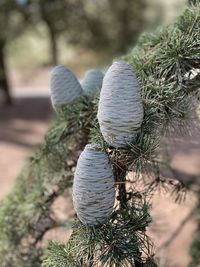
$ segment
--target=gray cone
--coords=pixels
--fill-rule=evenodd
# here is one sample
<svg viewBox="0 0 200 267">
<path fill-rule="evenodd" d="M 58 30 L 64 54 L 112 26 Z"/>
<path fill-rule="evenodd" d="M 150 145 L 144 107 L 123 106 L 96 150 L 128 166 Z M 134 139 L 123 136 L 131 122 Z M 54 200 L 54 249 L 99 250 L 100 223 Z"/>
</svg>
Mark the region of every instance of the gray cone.
<svg viewBox="0 0 200 267">
<path fill-rule="evenodd" d="M 88 95 L 90 95 L 95 93 L 99 90 L 100 91 L 101 89 L 104 75 L 100 70 L 96 69 L 92 69 L 88 71 L 87 71 L 85 75 L 83 80 L 82 81 L 83 94 Z"/>
<path fill-rule="evenodd" d="M 83 92 L 81 86 L 79 82 L 73 73 L 68 69 L 63 66 L 58 66 L 53 69 L 51 76 L 50 85 L 51 93 L 51 97 L 52 103 L 54 107 L 58 107 L 71 102 L 76 98 L 82 95 Z"/>
<path fill-rule="evenodd" d="M 143 119 L 143 108 L 139 85 L 138 84 L 137 78 L 131 66 L 124 62 L 120 61 L 118 62 L 114 62 L 112 66 L 108 70 L 103 80 L 103 82 L 98 109 L 98 118 L 100 129 L 105 140 L 109 145 L 118 148 L 122 147 L 126 147 L 134 138 L 138 130 L 141 126 Z"/>
<path fill-rule="evenodd" d="M 75 174 L 73 186 L 73 201 L 75 210 L 81 222 L 89 226 L 95 226 L 103 223 L 111 216 L 115 199 L 114 177 L 110 163 L 107 154 L 99 149 L 98 145 L 92 145 L 90 144 L 85 147 L 78 160 L 76 169 Z"/>
</svg>

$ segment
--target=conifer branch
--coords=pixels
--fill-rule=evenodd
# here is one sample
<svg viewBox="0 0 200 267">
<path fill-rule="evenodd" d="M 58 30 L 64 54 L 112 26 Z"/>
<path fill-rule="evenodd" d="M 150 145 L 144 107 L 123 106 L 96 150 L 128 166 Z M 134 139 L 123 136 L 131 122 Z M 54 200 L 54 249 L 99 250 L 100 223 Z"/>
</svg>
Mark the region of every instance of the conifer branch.
<svg viewBox="0 0 200 267">
<path fill-rule="evenodd" d="M 25 257 L 21 257 L 24 248 L 22 244 L 24 239 L 28 238 L 30 232 L 35 239 L 35 245 L 42 238 L 46 230 L 54 225 L 49 216 L 51 204 L 56 197 L 63 192 L 64 187 L 71 186 L 72 171 L 65 160 L 73 155 L 76 163 L 78 151 L 82 150 L 89 140 L 92 140 L 100 146 L 103 151 L 108 153 L 115 172 L 116 184 L 118 183 L 119 199 L 120 205 L 115 208 L 111 217 L 103 224 L 97 227 L 89 227 L 76 220 L 73 228 L 73 232 L 68 243 L 63 245 L 51 243 L 47 250 L 43 266 L 48 267 L 66 266 L 70 267 L 81 266 L 113 266 L 118 267 L 132 265 L 149 267 L 157 265 L 153 257 L 152 244 L 145 231 L 151 220 L 144 193 L 126 192 L 126 172 L 135 171 L 137 176 L 143 172 L 149 165 L 156 177 L 158 173 L 155 164 L 159 154 L 159 146 L 161 138 L 167 127 L 175 121 L 183 122 L 188 111 L 191 98 L 198 98 L 199 86 L 199 73 L 192 80 L 189 74 L 200 66 L 199 49 L 200 3 L 193 7 L 188 7 L 176 23 L 165 28 L 160 28 L 154 33 L 142 34 L 137 46 L 127 55 L 123 59 L 131 65 L 137 74 L 142 96 L 142 104 L 144 108 L 144 118 L 142 109 L 140 107 L 140 115 L 134 135 L 128 135 L 128 146 L 122 149 L 113 148 L 106 143 L 100 131 L 96 116 L 99 96 L 89 97 L 81 96 L 71 105 L 56 105 L 62 103 L 62 97 L 58 99 L 54 96 L 55 108 L 58 115 L 54 123 L 48 132 L 44 142 L 32 157 L 18 180 L 14 192 L 2 204 L 0 208 L 0 226 L 3 230 L 0 234 L 0 259 L 4 267 L 10 266 L 14 267 L 29 266 L 34 263 L 41 265 L 40 255 L 44 252 L 32 247 L 27 248 Z M 123 135 L 117 130 L 118 141 L 112 144 L 121 146 L 125 144 L 120 139 Z M 78 94 L 82 94 L 78 81 L 72 76 L 75 81 Z M 53 186 L 58 186 L 58 191 L 52 193 Z M 130 131 L 126 124 L 122 131 Z M 158 184 L 162 182 L 160 178 L 153 181 Z M 43 211 L 47 206 L 47 214 Z M 109 131 L 105 128 L 104 135 Z M 69 98 L 75 98 L 74 93 Z M 119 117 L 122 122 L 125 118 Z M 57 91 L 57 78 L 55 77 Z M 66 172 L 70 175 L 63 176 Z M 47 224 L 43 225 L 47 218 Z"/>
</svg>

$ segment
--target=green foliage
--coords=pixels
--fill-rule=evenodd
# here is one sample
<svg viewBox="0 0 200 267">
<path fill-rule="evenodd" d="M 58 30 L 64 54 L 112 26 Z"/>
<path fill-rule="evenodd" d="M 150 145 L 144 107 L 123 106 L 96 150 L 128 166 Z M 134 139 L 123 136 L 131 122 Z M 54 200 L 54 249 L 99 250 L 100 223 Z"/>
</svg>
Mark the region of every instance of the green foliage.
<svg viewBox="0 0 200 267">
<path fill-rule="evenodd" d="M 30 158 L 27 164 L 17 180 L 13 192 L 1 203 L 0 210 L 0 260 L 2 263 L 2 267 L 7 266 L 17 267 L 22 266 L 26 267 L 31 266 L 40 266 L 40 258 L 41 250 L 35 246 L 42 238 L 44 233 L 55 225 L 55 221 L 51 218 L 51 206 L 55 198 L 62 193 L 65 189 L 71 185 L 72 181 L 73 173 L 71 169 L 74 166 L 68 166 L 67 159 L 71 157 L 74 151 L 82 149 L 87 142 L 87 138 L 89 123 L 95 115 L 93 111 L 93 104 L 92 100 L 81 97 L 68 107 L 62 107 L 59 111 L 54 121 L 46 135 L 43 143 Z"/>
<path fill-rule="evenodd" d="M 140 131 L 137 136 L 129 146 L 125 149 L 120 150 L 108 147 L 105 143 L 99 129 L 98 122 L 94 121 L 92 127 L 90 136 L 92 140 L 101 145 L 103 150 L 109 151 L 109 156 L 114 170 L 118 192 L 119 194 L 117 198 L 120 202 L 112 217 L 106 224 L 96 228 L 88 228 L 80 224 L 74 226 L 74 231 L 69 241 L 66 245 L 51 244 L 48 250 L 44 262 L 44 267 L 61 266 L 128 266 L 128 264 L 134 266 L 133 260 L 136 266 L 156 266 L 153 257 L 152 246 L 145 234 L 145 230 L 149 222 L 148 209 L 135 206 L 135 202 L 131 201 L 133 196 L 137 196 L 137 192 L 130 191 L 126 193 L 123 183 L 127 183 L 123 178 L 127 171 L 136 170 L 136 174 L 138 174 L 150 165 L 155 176 L 155 183 L 159 183 L 160 168 L 162 164 L 158 160 L 160 139 L 165 134 L 167 127 L 177 123 L 182 126 L 186 120 L 190 102 L 192 97 L 196 98 L 199 90 L 199 79 L 198 74 L 192 79 L 190 73 L 200 66 L 199 47 L 200 38 L 198 30 L 200 22 L 199 15 L 200 6 L 197 7 L 189 7 L 175 24 L 164 28 L 160 28 L 154 33 L 149 33 L 145 34 L 141 37 L 137 46 L 127 55 L 123 59 L 132 65 L 138 75 L 142 96 L 145 114 L 143 123 Z M 138 217 L 138 210 L 144 211 Z M 181 190 L 181 184 L 175 188 Z"/>
<path fill-rule="evenodd" d="M 113 54 L 118 54 L 123 52 L 134 42 L 135 42 L 144 25 L 144 12 L 145 0 L 129 0 L 119 1 L 107 0 L 103 1 L 79 0 L 57 0 L 49 2 L 48 0 L 28 0 L 23 6 L 28 17 L 32 25 L 42 22 L 45 26 L 47 31 L 49 44 L 51 50 L 50 53 L 52 57 L 52 65 L 58 65 L 59 54 L 58 43 L 61 36 L 65 41 L 65 42 L 74 46 L 104 52 L 111 58 Z"/>
<path fill-rule="evenodd" d="M 179 18 L 175 24 L 164 28 L 160 28 L 154 33 L 148 33 L 142 35 L 137 46 L 127 55 L 123 58 L 130 63 L 137 72 L 141 88 L 145 114 L 141 131 L 136 139 L 129 147 L 134 147 L 132 155 L 135 164 L 137 159 L 146 161 L 149 160 L 155 160 L 158 146 L 161 137 L 166 131 L 168 125 L 173 126 L 172 122 L 177 123 L 181 126 L 187 121 L 192 96 L 197 99 L 199 88 L 199 75 L 193 78 L 189 75 L 200 67 L 200 55 L 199 51 L 200 39 L 199 33 L 200 21 L 200 4 L 197 7 L 187 8 L 184 14 Z"/>
<path fill-rule="evenodd" d="M 29 0 L 25 5 L 26 9 L 30 16 L 30 18 L 33 22 L 37 20 L 40 21 L 40 20 L 45 22 L 49 27 L 49 29 L 57 35 L 58 35 L 64 31 L 65 31 L 70 19 L 70 12 L 72 12 L 73 5 L 72 1 L 67 0 L 57 0 L 50 2 L 47 0 Z"/>
<path fill-rule="evenodd" d="M 152 245 L 145 233 L 145 230 L 151 221 L 148 211 L 148 205 L 143 200 L 143 196 L 140 194 L 135 194 L 129 203 L 130 206 L 126 210 L 120 209 L 116 209 L 108 222 L 101 226 L 95 228 L 88 227 L 78 222 L 74 226 L 74 230 L 69 242 L 65 245 L 60 245 L 55 243 L 51 243 L 46 253 L 47 254 L 43 264 L 44 267 L 77 266 L 110 266 L 110 267 L 114 266 L 118 267 L 123 266 L 135 266 L 134 261 L 141 261 L 141 251 L 143 254 L 142 261 L 146 262 L 146 257 L 148 257 L 148 264 L 145 266 L 154 266 L 150 264 L 154 264 L 156 266 L 152 256 Z"/>
<path fill-rule="evenodd" d="M 6 27 L 1 27 L 0 32 L 0 43 L 2 42 L 6 43 L 8 39 L 11 39 L 20 33 L 24 27 L 25 22 L 24 20 L 23 11 L 19 5 L 17 4 L 15 0 L 2 0 L 0 3 L 0 24 L 2 25 L 6 25 Z"/>
<path fill-rule="evenodd" d="M 133 167 L 137 172 L 142 170 L 143 166 L 149 163 L 153 166 L 157 158 L 160 139 L 165 133 L 168 126 L 173 127 L 173 123 L 178 123 L 180 127 L 184 126 L 187 121 L 192 97 L 197 99 L 199 90 L 199 73 L 191 79 L 191 72 L 200 67 L 200 55 L 199 50 L 200 40 L 199 36 L 200 18 L 200 6 L 193 8 L 188 8 L 175 24 L 164 28 L 160 28 L 154 33 L 149 33 L 143 34 L 139 40 L 138 45 L 127 55 L 123 59 L 132 65 L 138 75 L 138 77 L 141 89 L 144 109 L 145 113 L 143 123 L 140 131 L 125 152 L 129 168 Z M 96 121 L 91 133 L 91 138 L 105 148 L 105 143 L 98 127 L 98 123 Z M 184 29 L 181 25 L 185 25 Z"/>
<path fill-rule="evenodd" d="M 73 27 L 73 31 L 70 31 L 67 35 L 67 40 L 75 44 L 81 45 L 81 47 L 91 48 L 94 50 L 108 52 L 108 56 L 118 55 L 124 52 L 136 41 L 144 26 L 144 12 L 146 5 L 146 0 L 134 0 L 136 1 L 129 0 L 119 1 L 111 0 L 99 1 L 83 0 L 73 1 L 79 10 L 78 17 L 76 12 L 73 20 L 73 14 L 71 14 L 72 22 L 71 27 Z"/>
<path fill-rule="evenodd" d="M 107 145 L 101 135 L 96 117 L 98 95 L 93 100 L 82 97 L 71 105 L 57 109 L 57 118 L 45 137 L 45 141 L 32 157 L 18 180 L 15 190 L 2 204 L 0 208 L 0 228 L 4 230 L 0 234 L 0 259 L 6 267 L 12 264 L 12 267 L 40 265 L 41 250 L 36 246 L 46 230 L 52 228 L 55 223 L 50 216 L 50 208 L 53 201 L 64 189 L 71 184 L 72 171 L 66 160 L 75 151 L 84 147 L 89 138 L 101 145 L 102 149 L 107 151 L 112 164 L 116 180 L 117 196 L 116 206 L 112 216 L 108 222 L 101 226 L 93 228 L 89 228 L 78 222 L 74 226 L 73 233 L 68 243 L 64 245 L 51 243 L 46 253 L 43 267 L 106 266 L 116 267 L 121 266 L 156 266 L 153 256 L 152 245 L 145 232 L 147 227 L 151 221 L 147 204 L 144 195 L 131 189 L 126 193 L 126 175 L 129 171 L 136 170 L 137 175 L 147 168 L 152 167 L 155 183 L 161 182 L 159 169 L 162 164 L 158 160 L 160 139 L 165 133 L 168 126 L 177 123 L 182 126 L 187 119 L 191 99 L 196 98 L 199 90 L 199 74 L 192 78 L 191 73 L 197 71 L 200 65 L 199 45 L 200 41 L 199 31 L 200 21 L 200 5 L 193 7 L 188 7 L 183 15 L 179 18 L 175 24 L 164 28 L 160 28 L 154 33 L 143 34 L 136 47 L 127 55 L 123 59 L 132 65 L 138 75 L 142 96 L 145 114 L 143 124 L 135 140 L 125 149 L 115 149 Z M 58 190 L 53 190 L 55 185 Z M 28 243 L 30 236 L 32 241 Z M 199 243 L 195 245 L 197 249 Z"/>
</svg>

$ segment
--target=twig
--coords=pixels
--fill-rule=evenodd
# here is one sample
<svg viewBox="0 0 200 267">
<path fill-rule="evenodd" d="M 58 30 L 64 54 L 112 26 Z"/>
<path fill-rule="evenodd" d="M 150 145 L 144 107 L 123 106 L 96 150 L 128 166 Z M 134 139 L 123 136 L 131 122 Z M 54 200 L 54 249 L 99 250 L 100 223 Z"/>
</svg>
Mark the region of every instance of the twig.
<svg viewBox="0 0 200 267">
<path fill-rule="evenodd" d="M 126 180 L 127 166 L 122 162 L 124 161 L 117 161 L 119 162 L 115 162 L 115 167 L 114 171 L 116 180 L 116 184 L 118 185 L 118 195 L 117 200 L 119 201 L 121 210 L 122 209 L 126 209 L 128 200 L 126 188 Z M 143 267 L 144 265 L 144 263 L 142 261 L 142 259 L 135 259 L 134 264 L 135 267 Z M 138 250 L 138 254 L 139 252 L 139 248 L 137 248 Z"/>
</svg>

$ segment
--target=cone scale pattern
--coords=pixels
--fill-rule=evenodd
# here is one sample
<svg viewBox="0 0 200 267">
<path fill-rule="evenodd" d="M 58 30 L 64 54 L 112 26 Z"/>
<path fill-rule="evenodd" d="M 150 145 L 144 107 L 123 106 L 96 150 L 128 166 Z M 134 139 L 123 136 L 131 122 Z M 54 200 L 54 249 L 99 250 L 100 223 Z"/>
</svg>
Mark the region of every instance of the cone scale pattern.
<svg viewBox="0 0 200 267">
<path fill-rule="evenodd" d="M 86 95 L 90 95 L 95 93 L 97 91 L 101 89 L 104 75 L 100 70 L 96 69 L 92 69 L 92 70 L 87 71 L 82 82 L 83 93 Z"/>
<path fill-rule="evenodd" d="M 50 86 L 51 90 L 51 100 L 54 107 L 58 107 L 69 103 L 79 96 L 81 96 L 83 92 L 81 86 L 79 82 L 73 73 L 68 69 L 63 66 L 56 66 L 53 70 L 51 76 Z"/>
<path fill-rule="evenodd" d="M 124 62 L 120 61 L 118 62 L 114 62 L 112 66 L 108 70 L 104 78 L 100 96 L 98 111 L 98 119 L 101 131 L 104 138 L 107 143 L 111 146 L 118 148 L 122 147 L 126 147 L 133 139 L 137 131 L 141 126 L 143 119 L 143 107 L 138 83 L 136 75 L 133 71 L 131 66 Z"/>
<path fill-rule="evenodd" d="M 88 144 L 85 148 L 81 154 L 78 161 L 75 173 L 73 188 L 73 197 L 74 207 L 81 222 L 89 226 L 95 226 L 103 223 L 111 216 L 115 199 L 114 176 L 106 153 L 100 150 L 97 145 Z"/>
</svg>

